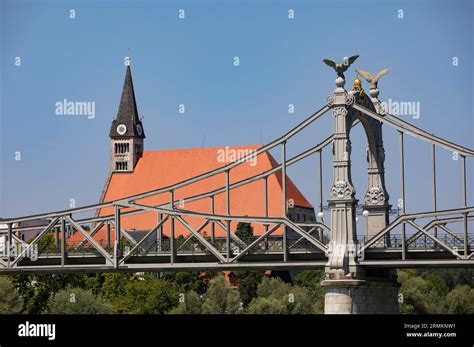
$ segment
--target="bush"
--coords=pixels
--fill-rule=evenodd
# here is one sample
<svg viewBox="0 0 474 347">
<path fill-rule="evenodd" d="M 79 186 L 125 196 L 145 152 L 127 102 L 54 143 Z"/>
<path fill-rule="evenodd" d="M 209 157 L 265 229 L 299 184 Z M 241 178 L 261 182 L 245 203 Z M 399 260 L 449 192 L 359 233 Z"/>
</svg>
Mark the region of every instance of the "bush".
<svg viewBox="0 0 474 347">
<path fill-rule="evenodd" d="M 399 271 L 399 280 L 401 284 L 400 291 L 403 295 L 403 301 L 401 305 L 401 313 L 420 314 L 429 314 L 444 313 L 444 299 L 448 292 L 447 288 L 439 278 L 433 278 L 430 280 L 419 277 L 414 270 L 407 270 L 403 271 Z"/>
<path fill-rule="evenodd" d="M 21 312 L 23 307 L 23 301 L 18 291 L 15 287 L 14 283 L 13 283 L 7 278 L 3 276 L 0 276 L 0 314 L 16 314 Z"/>
<path fill-rule="evenodd" d="M 277 278 L 264 278 L 257 289 L 258 297 L 252 300 L 248 308 L 248 312 L 254 314 L 306 314 L 315 313 L 315 307 L 311 296 L 307 288 L 296 286 L 291 286 L 283 282 Z"/>
<path fill-rule="evenodd" d="M 61 290 L 53 296 L 52 296 L 48 302 L 49 313 L 56 314 L 107 314 L 112 312 L 111 306 L 109 303 L 102 299 L 100 295 L 97 296 L 93 294 L 92 290 L 87 290 L 80 288 L 70 288 Z"/>
<path fill-rule="evenodd" d="M 207 314 L 233 314 L 242 312 L 242 305 L 238 291 L 230 286 L 230 285 L 221 274 L 213 279 L 209 288 L 204 297 L 204 302 L 202 306 L 202 313 Z"/>
<path fill-rule="evenodd" d="M 116 302 L 114 306 L 114 310 L 119 313 L 150 314 L 162 314 L 166 313 L 178 305 L 179 292 L 174 285 L 166 281 L 149 277 L 146 277 L 142 280 L 138 280 L 129 282 L 123 288 L 124 294 L 122 297 L 116 298 Z"/>
<path fill-rule="evenodd" d="M 180 302 L 179 305 L 170 311 L 170 314 L 201 314 L 202 310 L 203 300 L 200 295 L 193 291 L 184 294 L 184 301 Z"/>
<path fill-rule="evenodd" d="M 474 289 L 466 285 L 460 285 L 455 287 L 452 291 L 447 294 L 445 301 L 445 305 L 447 313 L 460 314 L 474 314 Z"/>
</svg>

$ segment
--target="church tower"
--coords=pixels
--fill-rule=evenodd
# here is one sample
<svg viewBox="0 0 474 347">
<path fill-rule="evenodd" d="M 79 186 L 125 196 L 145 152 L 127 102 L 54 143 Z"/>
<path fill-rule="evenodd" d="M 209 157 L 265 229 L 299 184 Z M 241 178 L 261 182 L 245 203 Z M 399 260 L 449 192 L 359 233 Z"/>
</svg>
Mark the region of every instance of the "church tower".
<svg viewBox="0 0 474 347">
<path fill-rule="evenodd" d="M 130 65 L 127 68 L 121 98 L 117 115 L 112 122 L 109 136 L 111 140 L 110 172 L 121 172 L 128 173 L 133 172 L 136 165 L 143 152 L 143 145 L 145 136 L 141 120 L 139 118 L 134 91 Z"/>
</svg>

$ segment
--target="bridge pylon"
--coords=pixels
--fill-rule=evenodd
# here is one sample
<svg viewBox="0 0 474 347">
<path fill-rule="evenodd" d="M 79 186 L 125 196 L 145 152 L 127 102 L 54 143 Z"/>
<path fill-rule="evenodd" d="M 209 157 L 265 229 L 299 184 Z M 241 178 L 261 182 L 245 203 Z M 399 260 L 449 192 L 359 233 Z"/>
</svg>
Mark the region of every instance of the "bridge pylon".
<svg viewBox="0 0 474 347">
<path fill-rule="evenodd" d="M 360 91 L 355 90 L 348 92 L 344 89 L 345 81 L 344 76 L 339 74 L 335 82 L 337 87 L 328 98 L 328 105 L 333 108 L 334 130 L 332 147 L 333 159 L 333 180 L 328 201 L 331 220 L 331 237 L 328 249 L 328 262 L 325 268 L 325 280 L 321 282 L 325 290 L 325 314 L 386 313 L 399 313 L 398 296 L 398 288 L 395 274 L 389 270 L 369 273 L 357 263 L 360 258 L 356 224 L 356 208 L 358 201 L 355 196 L 356 191 L 351 178 L 351 147 L 350 132 L 353 122 L 357 119 L 363 124 L 368 140 L 367 156 L 368 166 L 368 188 L 364 198 L 363 208 L 368 211 L 366 236 L 369 238 L 389 224 L 388 215 L 390 207 L 384 181 L 384 154 L 381 123 L 374 121 L 355 111 L 350 106 L 357 102 L 378 112 L 382 109 L 373 91 L 371 101 Z"/>
</svg>

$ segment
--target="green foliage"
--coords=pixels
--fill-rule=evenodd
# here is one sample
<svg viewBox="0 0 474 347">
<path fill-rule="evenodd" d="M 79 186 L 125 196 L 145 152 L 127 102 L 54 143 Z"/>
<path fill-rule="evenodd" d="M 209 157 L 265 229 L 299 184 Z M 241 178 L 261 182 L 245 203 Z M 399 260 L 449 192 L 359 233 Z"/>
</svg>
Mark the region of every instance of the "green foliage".
<svg viewBox="0 0 474 347">
<path fill-rule="evenodd" d="M 283 282 L 277 278 L 263 278 L 257 290 L 258 296 L 252 300 L 248 308 L 248 312 L 254 314 L 306 314 L 315 313 L 315 307 L 312 298 L 308 289 L 303 287 L 292 286 Z"/>
<path fill-rule="evenodd" d="M 272 297 L 267 298 L 265 297 L 259 297 L 251 302 L 250 306 L 248 308 L 247 312 L 251 314 L 287 314 L 287 306 L 285 302 L 279 299 Z"/>
<path fill-rule="evenodd" d="M 309 292 L 306 288 L 296 286 L 290 287 L 288 298 L 288 302 L 287 306 L 289 314 L 310 314 L 317 313 L 313 310 L 315 310 L 313 301 L 311 296 Z"/>
<path fill-rule="evenodd" d="M 299 272 L 295 277 L 295 285 L 288 284 L 277 278 L 268 278 L 258 271 L 237 271 L 237 288 L 233 288 L 220 273 L 179 272 L 165 274 L 160 280 L 148 275 L 120 273 L 90 274 L 75 274 L 21 275 L 0 277 L 0 313 L 27 313 L 31 314 L 48 312 L 64 314 L 89 313 L 105 313 L 160 314 L 164 313 L 181 314 L 233 314 L 240 313 L 263 314 L 303 314 L 322 313 L 324 305 L 324 291 L 320 284 L 324 277 L 324 270 L 309 270 Z M 401 307 L 401 313 L 435 313 L 474 314 L 474 306 L 473 271 L 469 269 L 449 270 L 437 270 L 420 269 L 398 271 L 398 279 L 401 285 L 400 292 L 403 296 Z M 247 233 L 252 227 L 241 222 L 242 239 L 252 234 Z M 75 303 L 70 302 L 71 293 L 75 294 Z M 51 239 L 45 238 L 45 245 L 51 244 Z"/>
<path fill-rule="evenodd" d="M 38 251 L 40 254 L 43 253 L 50 253 L 55 252 L 56 248 L 56 244 L 55 239 L 52 233 L 49 233 L 45 235 L 38 241 Z"/>
<path fill-rule="evenodd" d="M 199 294 L 193 291 L 184 294 L 184 300 L 179 303 L 180 304 L 169 312 L 172 314 L 201 314 L 202 310 L 203 300 Z"/>
<path fill-rule="evenodd" d="M 445 301 L 445 305 L 447 313 L 458 314 L 474 314 L 474 289 L 466 285 L 459 285 L 454 288 L 446 297 Z"/>
<path fill-rule="evenodd" d="M 474 269 L 469 269 L 418 269 L 417 274 L 422 277 L 429 280 L 437 279 L 441 279 L 447 288 L 450 290 L 454 289 L 458 285 L 467 285 L 474 288 Z"/>
<path fill-rule="evenodd" d="M 15 286 L 19 292 L 24 302 L 23 313 L 36 314 L 46 311 L 49 298 L 56 293 L 56 292 L 69 286 L 78 287 L 82 288 L 86 287 L 84 275 L 68 274 L 40 274 L 36 275 L 16 275 L 10 277 Z"/>
<path fill-rule="evenodd" d="M 260 283 L 263 277 L 263 273 L 258 271 L 239 271 L 235 273 L 237 274 L 238 286 L 239 293 L 244 307 L 246 307 L 249 305 L 253 298 L 257 297 L 257 290 Z"/>
<path fill-rule="evenodd" d="M 248 244 L 251 242 L 253 235 L 253 228 L 250 223 L 243 222 L 239 222 L 236 227 L 235 234 L 237 236 L 245 243 Z"/>
<path fill-rule="evenodd" d="M 403 295 L 403 301 L 401 305 L 401 313 L 408 313 L 427 314 L 444 313 L 443 301 L 447 294 L 448 290 L 440 278 L 435 278 L 428 280 L 417 276 L 416 270 L 399 271 L 399 281 L 401 284 L 400 291 Z"/>
<path fill-rule="evenodd" d="M 324 291 L 321 286 L 321 282 L 324 278 L 324 270 L 305 270 L 298 273 L 295 277 L 295 281 L 296 285 L 303 287 L 307 289 L 312 293 L 319 293 Z"/>
<path fill-rule="evenodd" d="M 258 287 L 257 294 L 258 292 L 258 297 L 270 297 L 272 296 L 278 298 L 283 298 L 287 299 L 286 297 L 289 291 L 290 286 L 282 281 L 278 278 L 271 278 L 265 277 L 262 281 Z"/>
<path fill-rule="evenodd" d="M 295 277 L 296 285 L 307 289 L 312 301 L 312 305 L 313 313 L 317 313 L 320 314 L 324 313 L 324 290 L 321 285 L 321 282 L 324 278 L 324 270 L 306 270 L 301 272 Z"/>
<path fill-rule="evenodd" d="M 211 280 L 216 274 L 212 272 L 205 273 L 195 272 L 172 272 L 166 273 L 163 277 L 163 279 L 171 283 L 175 284 L 178 289 L 182 292 L 194 291 L 200 295 L 204 294 L 207 290 Z"/>
<path fill-rule="evenodd" d="M 132 279 L 132 275 L 127 273 L 105 273 L 104 276 L 104 280 L 101 289 L 101 293 L 102 297 L 110 302 L 112 306 L 113 312 L 119 312 L 120 306 L 119 308 L 121 298 L 125 295 L 125 287 L 130 280 Z"/>
<path fill-rule="evenodd" d="M 164 314 L 170 310 L 178 304 L 179 291 L 177 289 L 174 285 L 164 280 L 146 276 L 141 280 L 129 281 L 121 290 L 123 290 L 124 295 L 115 299 L 115 304 L 113 308 L 115 312 L 120 313 L 151 314 Z"/>
<path fill-rule="evenodd" d="M 104 314 L 111 313 L 112 309 L 111 305 L 100 297 L 96 295 L 90 290 L 79 288 L 62 289 L 48 300 L 48 312 L 54 314 Z"/>
<path fill-rule="evenodd" d="M 222 275 L 218 275 L 213 279 L 209 288 L 204 297 L 204 302 L 202 306 L 202 313 L 207 314 L 233 314 L 242 312 L 242 307 L 239 292 L 230 286 Z"/>
<path fill-rule="evenodd" d="M 102 273 L 98 273 L 96 274 L 88 274 L 84 275 L 84 285 L 83 289 L 90 289 L 93 293 L 93 294 L 97 295 L 101 294 L 103 283 L 104 285 L 105 279 L 105 275 Z"/>
<path fill-rule="evenodd" d="M 23 301 L 18 291 L 15 287 L 14 283 L 4 276 L 0 276 L 0 314 L 16 314 L 21 312 L 23 307 Z"/>
</svg>

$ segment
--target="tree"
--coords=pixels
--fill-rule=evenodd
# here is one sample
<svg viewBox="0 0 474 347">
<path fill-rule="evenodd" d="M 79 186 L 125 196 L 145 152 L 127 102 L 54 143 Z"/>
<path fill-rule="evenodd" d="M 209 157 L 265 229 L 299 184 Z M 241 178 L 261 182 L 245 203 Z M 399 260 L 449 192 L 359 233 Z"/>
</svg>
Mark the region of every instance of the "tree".
<svg viewBox="0 0 474 347">
<path fill-rule="evenodd" d="M 100 295 L 97 296 L 93 294 L 92 290 L 88 290 L 80 288 L 70 288 L 61 290 L 53 296 L 52 296 L 48 302 L 48 312 L 54 314 L 107 314 L 112 312 L 111 304 L 102 299 Z"/>
<path fill-rule="evenodd" d="M 238 237 L 245 243 L 248 244 L 250 243 L 253 237 L 253 228 L 250 223 L 243 222 L 239 222 L 236 227 L 235 234 Z"/>
<path fill-rule="evenodd" d="M 401 284 L 400 292 L 403 296 L 403 301 L 401 305 L 401 312 L 404 313 L 431 314 L 440 313 L 444 313 L 444 299 L 447 295 L 448 291 L 441 279 L 437 278 L 425 279 L 417 276 L 416 270 L 404 270 L 398 272 L 398 278 Z"/>
<path fill-rule="evenodd" d="M 126 293 L 125 286 L 129 283 L 133 276 L 132 274 L 124 273 L 104 273 L 104 280 L 100 292 L 102 296 L 112 304 L 113 311 L 115 312 L 119 311 L 119 302 Z"/>
<path fill-rule="evenodd" d="M 289 289 L 289 285 L 285 283 L 279 278 L 272 278 L 264 277 L 262 281 L 258 287 L 257 294 L 258 292 L 258 297 L 267 297 L 274 296 L 272 297 L 282 298 L 288 295 Z"/>
<path fill-rule="evenodd" d="M 204 302 L 202 306 L 202 313 L 209 314 L 233 314 L 242 312 L 242 307 L 239 292 L 230 286 L 222 275 L 217 275 L 211 282 L 211 284 L 208 290 L 204 296 Z"/>
<path fill-rule="evenodd" d="M 0 276 L 0 314 L 16 314 L 21 312 L 23 307 L 23 301 L 18 291 L 15 287 L 14 283 L 12 283 L 6 276 Z"/>
<path fill-rule="evenodd" d="M 98 273 L 94 274 L 88 274 L 84 275 L 84 289 L 90 289 L 96 295 L 97 295 L 101 294 L 102 288 L 105 281 L 105 274 L 103 273 Z"/>
<path fill-rule="evenodd" d="M 445 301 L 445 305 L 447 313 L 460 314 L 474 314 L 474 289 L 466 285 L 460 285 L 455 287 L 452 291 L 450 291 L 446 297 Z"/>
<path fill-rule="evenodd" d="M 142 280 L 130 281 L 123 287 L 124 295 L 115 301 L 114 310 L 119 313 L 152 314 L 163 314 L 169 311 L 178 304 L 179 292 L 173 284 L 161 279 L 156 279 L 146 275 Z"/>
<path fill-rule="evenodd" d="M 203 299 L 199 294 L 193 291 L 183 294 L 183 301 L 180 302 L 179 305 L 170 311 L 171 314 L 201 314 L 202 312 Z"/>
<path fill-rule="evenodd" d="M 257 297 L 257 290 L 260 283 L 263 277 L 263 273 L 258 271 L 236 271 L 237 277 L 237 281 L 239 293 L 244 307 L 246 307 L 249 305 L 253 298 Z"/>
<path fill-rule="evenodd" d="M 52 233 L 51 233 L 44 235 L 38 242 L 38 251 L 40 254 L 43 253 L 51 253 L 55 252 L 56 248 L 56 243 Z"/>
<path fill-rule="evenodd" d="M 295 285 L 290 288 L 288 296 L 288 303 L 287 305 L 288 313 L 295 314 L 311 314 L 315 313 L 315 306 L 311 296 L 309 292 L 306 288 L 300 287 Z"/>
<path fill-rule="evenodd" d="M 207 290 L 211 280 L 216 274 L 212 272 L 177 272 L 175 273 L 172 272 L 164 274 L 163 279 L 167 281 L 175 284 L 178 289 L 182 292 L 194 291 L 200 295 L 204 294 Z"/>
<path fill-rule="evenodd" d="M 433 278 L 441 279 L 449 291 L 453 289 L 458 285 L 467 285 L 474 288 L 474 269 L 465 269 L 418 269 L 416 274 L 421 277 L 430 280 L 435 279 Z"/>
<path fill-rule="evenodd" d="M 306 288 L 289 285 L 277 278 L 263 278 L 257 290 L 258 296 L 252 300 L 248 308 L 248 313 L 259 314 L 303 314 L 314 313 L 314 307 L 310 293 Z"/>
<path fill-rule="evenodd" d="M 10 278 L 19 292 L 24 302 L 23 312 L 31 314 L 38 314 L 44 311 L 47 307 L 50 296 L 55 294 L 56 292 L 69 286 L 76 287 L 85 287 L 85 275 L 79 274 L 39 274 L 37 275 L 18 275 L 10 276 Z"/>
<path fill-rule="evenodd" d="M 295 279 L 296 285 L 307 289 L 311 298 L 314 313 L 324 313 L 324 290 L 321 285 L 321 282 L 324 278 L 324 270 L 305 270 L 296 275 Z"/>
<path fill-rule="evenodd" d="M 287 314 L 287 307 L 284 301 L 273 297 L 268 298 L 264 297 L 260 297 L 253 300 L 249 306 L 247 312 L 251 314 Z"/>
</svg>

